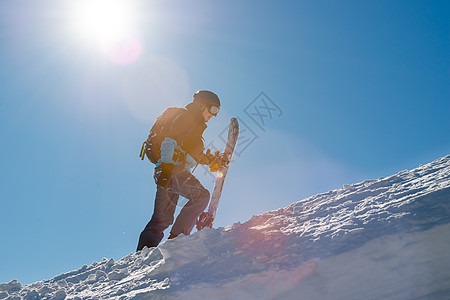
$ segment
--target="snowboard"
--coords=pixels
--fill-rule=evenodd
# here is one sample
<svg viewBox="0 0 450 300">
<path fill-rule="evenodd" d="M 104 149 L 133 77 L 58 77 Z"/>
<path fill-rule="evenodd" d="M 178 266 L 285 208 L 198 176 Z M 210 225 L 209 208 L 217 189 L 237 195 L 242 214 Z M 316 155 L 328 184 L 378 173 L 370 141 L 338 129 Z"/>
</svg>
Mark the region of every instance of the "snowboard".
<svg viewBox="0 0 450 300">
<path fill-rule="evenodd" d="M 196 227 L 198 231 L 206 227 L 212 228 L 213 224 L 217 211 L 219 202 L 230 163 L 235 149 L 239 134 L 239 126 L 238 122 L 236 118 L 231 118 L 230 123 L 226 145 L 224 153 L 228 159 L 228 164 L 224 166 L 219 170 L 214 183 L 214 187 L 212 192 L 211 197 L 207 211 L 202 213 L 196 223 Z"/>
</svg>

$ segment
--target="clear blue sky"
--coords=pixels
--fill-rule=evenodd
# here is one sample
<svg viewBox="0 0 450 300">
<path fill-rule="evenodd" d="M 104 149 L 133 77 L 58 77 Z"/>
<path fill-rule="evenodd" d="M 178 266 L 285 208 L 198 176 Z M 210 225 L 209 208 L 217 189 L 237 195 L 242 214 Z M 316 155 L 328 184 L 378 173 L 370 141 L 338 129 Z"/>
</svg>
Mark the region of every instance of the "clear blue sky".
<svg viewBox="0 0 450 300">
<path fill-rule="evenodd" d="M 0 283 L 16 278 L 24 284 L 45 279 L 106 257 L 118 259 L 135 250 L 139 233 L 151 216 L 155 191 L 151 164 L 138 159 L 140 146 L 155 118 L 165 107 L 187 105 L 196 89 L 211 89 L 221 97 L 223 108 L 219 116 L 208 123 L 206 141 L 221 147 L 220 134 L 233 115 L 239 117 L 246 130 L 234 163 L 231 167 L 216 221 L 216 226 L 226 226 L 266 211 L 279 208 L 312 195 L 364 180 L 386 176 L 423 164 L 450 153 L 449 33 L 450 9 L 448 1 L 282 1 L 130 1 L 140 12 L 131 18 L 132 26 L 124 34 L 125 55 L 112 54 L 98 45 L 98 40 L 118 31 L 99 13 L 93 16 L 110 29 L 78 26 L 76 1 L 33 0 L 0 1 L 0 182 L 1 212 Z M 260 128 L 247 113 L 258 106 L 261 91 L 279 108 Z M 213 187 L 210 177 L 199 169 L 195 172 L 208 188 Z M 111 12 L 109 7 L 100 5 L 99 11 Z"/>
</svg>

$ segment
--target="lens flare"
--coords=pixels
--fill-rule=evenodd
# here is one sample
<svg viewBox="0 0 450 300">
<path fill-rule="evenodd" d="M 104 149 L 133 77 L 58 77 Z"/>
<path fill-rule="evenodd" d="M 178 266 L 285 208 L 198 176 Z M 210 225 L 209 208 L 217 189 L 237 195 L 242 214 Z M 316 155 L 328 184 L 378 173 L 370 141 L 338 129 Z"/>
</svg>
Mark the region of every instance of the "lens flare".
<svg viewBox="0 0 450 300">
<path fill-rule="evenodd" d="M 114 43 L 104 44 L 102 47 L 103 52 L 105 52 L 113 62 L 124 65 L 132 63 L 138 59 L 142 51 L 142 46 L 138 39 L 128 39 L 118 42 Z"/>
</svg>

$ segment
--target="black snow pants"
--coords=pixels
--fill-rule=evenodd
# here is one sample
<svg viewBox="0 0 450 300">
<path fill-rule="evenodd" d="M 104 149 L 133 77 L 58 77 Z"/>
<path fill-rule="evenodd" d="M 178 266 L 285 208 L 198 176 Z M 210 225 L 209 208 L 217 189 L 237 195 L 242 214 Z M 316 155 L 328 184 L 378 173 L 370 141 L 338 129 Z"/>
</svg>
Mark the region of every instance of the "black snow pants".
<svg viewBox="0 0 450 300">
<path fill-rule="evenodd" d="M 138 244 L 137 251 L 142 250 L 145 246 L 149 247 L 155 247 L 160 243 L 164 236 L 163 231 L 169 227 L 173 223 L 175 210 L 178 203 L 179 196 L 185 197 L 188 201 L 181 210 L 171 230 L 172 235 L 176 236 L 180 234 L 189 235 L 192 230 L 199 215 L 204 211 L 208 204 L 210 196 L 209 192 L 191 173 L 181 166 L 176 166 L 172 172 L 172 179 L 169 187 L 165 189 L 157 185 L 157 189 L 153 214 L 151 219 L 142 232 L 141 232 Z M 154 172 L 154 178 L 156 183 L 161 173 L 161 167 L 157 167 Z"/>
</svg>

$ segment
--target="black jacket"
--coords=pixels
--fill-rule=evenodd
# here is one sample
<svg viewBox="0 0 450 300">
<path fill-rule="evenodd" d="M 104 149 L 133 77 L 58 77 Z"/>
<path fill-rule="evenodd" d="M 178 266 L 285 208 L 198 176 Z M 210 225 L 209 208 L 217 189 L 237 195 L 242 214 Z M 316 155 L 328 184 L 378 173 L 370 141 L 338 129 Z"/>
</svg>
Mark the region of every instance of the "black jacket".
<svg viewBox="0 0 450 300">
<path fill-rule="evenodd" d="M 198 111 L 192 103 L 186 106 L 186 111 L 177 116 L 171 125 L 167 136 L 177 141 L 177 145 L 181 147 L 182 150 L 189 154 L 199 163 L 203 158 L 204 144 L 202 135 L 207 126 L 200 111 Z"/>
</svg>

